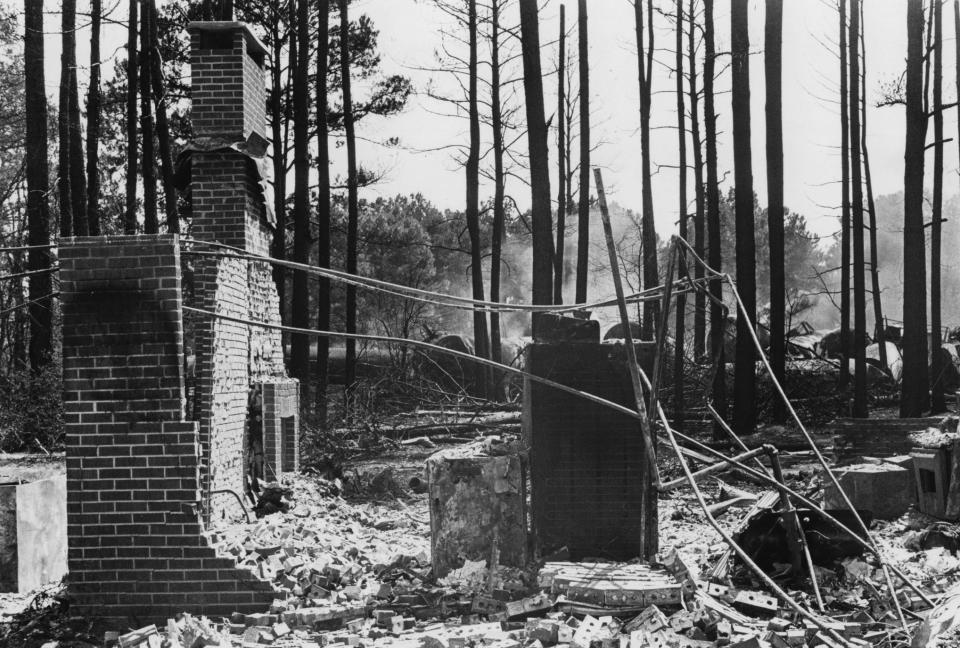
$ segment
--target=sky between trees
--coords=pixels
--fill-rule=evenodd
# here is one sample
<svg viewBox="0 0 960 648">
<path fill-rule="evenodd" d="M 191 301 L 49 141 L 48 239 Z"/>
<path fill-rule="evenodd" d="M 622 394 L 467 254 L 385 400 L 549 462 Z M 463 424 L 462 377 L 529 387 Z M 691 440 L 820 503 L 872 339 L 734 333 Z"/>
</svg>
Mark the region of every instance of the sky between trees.
<svg viewBox="0 0 960 648">
<path fill-rule="evenodd" d="M 785 174 L 785 205 L 807 217 L 811 230 L 824 237 L 838 231 L 839 189 L 838 17 L 835 3 L 830 0 L 792 0 L 784 3 L 783 66 Z M 628 0 L 590 0 L 591 105 L 593 116 L 594 164 L 604 169 L 609 199 L 636 211 L 640 208 L 640 150 L 637 69 L 632 1 Z M 463 208 L 465 174 L 448 151 L 431 149 L 467 140 L 467 120 L 435 115 L 443 108 L 424 94 L 416 95 L 402 115 L 365 120 L 357 135 L 360 162 L 387 171 L 383 181 L 363 192 L 368 198 L 420 192 L 441 208 Z M 902 0 L 875 0 L 865 4 L 868 142 L 876 195 L 903 190 L 904 110 L 901 106 L 876 108 L 884 86 L 902 75 L 906 51 L 906 3 Z M 434 51 L 441 46 L 441 29 L 454 24 L 428 0 L 356 0 L 352 14 L 368 13 L 379 30 L 384 72 L 409 75 L 419 93 L 432 81 L 439 90 L 451 89 L 452 75 L 422 70 L 435 64 Z M 677 228 L 676 114 L 672 65 L 673 26 L 666 17 L 655 16 L 657 56 L 653 80 L 652 135 L 654 165 L 666 165 L 653 177 L 657 233 L 666 237 Z M 762 206 L 765 202 L 763 31 L 764 2 L 750 2 L 752 132 L 755 188 Z M 717 98 L 721 186 L 732 185 L 728 56 L 722 56 L 718 63 Z M 549 74 L 544 87 L 548 119 L 556 104 L 556 40 L 559 23 L 559 2 L 552 0 L 540 11 L 543 67 Z M 60 63 L 59 2 L 46 1 L 46 92 L 56 106 Z M 126 3 L 104 3 L 114 22 L 103 24 L 104 83 L 113 75 L 112 58 L 124 57 Z M 958 192 L 957 114 L 954 108 L 945 117 L 947 143 L 945 149 L 945 196 Z M 944 6 L 945 103 L 956 99 L 954 56 L 953 6 L 949 2 Z M 86 85 L 89 44 L 88 2 L 79 0 L 77 51 L 80 88 Z M 717 52 L 729 52 L 729 0 L 716 0 Z M 568 42 L 576 49 L 576 2 L 567 3 Z M 529 207 L 529 190 L 515 181 L 507 188 L 522 209 Z M 331 149 L 334 175 L 345 173 L 342 149 Z M 388 149 L 376 143 L 397 136 L 402 146 Z M 555 134 L 551 133 L 551 171 L 555 174 Z M 673 2 L 659 2 L 665 12 L 672 11 Z M 481 198 L 492 194 L 492 187 L 481 187 Z"/>
</svg>

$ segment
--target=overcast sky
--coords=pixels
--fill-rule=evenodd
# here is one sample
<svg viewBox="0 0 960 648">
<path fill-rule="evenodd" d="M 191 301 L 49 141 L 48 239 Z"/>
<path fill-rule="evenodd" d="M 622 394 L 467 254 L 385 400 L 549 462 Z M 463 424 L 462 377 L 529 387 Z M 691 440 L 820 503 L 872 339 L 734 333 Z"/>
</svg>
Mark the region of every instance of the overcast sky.
<svg viewBox="0 0 960 648">
<path fill-rule="evenodd" d="M 451 75 L 422 70 L 435 64 L 434 51 L 441 46 L 441 30 L 454 29 L 449 19 L 428 0 L 356 0 L 353 11 L 368 13 L 379 30 L 384 72 L 410 75 L 418 92 L 402 115 L 363 122 L 359 135 L 371 141 L 360 143 L 361 163 L 386 171 L 384 182 L 363 192 L 368 196 L 421 192 L 442 208 L 461 208 L 464 201 L 464 175 L 448 151 L 436 148 L 466 141 L 466 122 L 436 115 L 444 108 L 422 94 L 431 80 L 440 90 L 451 88 Z M 790 0 L 784 3 L 783 81 L 785 154 L 785 202 L 791 209 L 805 215 L 815 231 L 825 235 L 836 231 L 839 169 L 838 62 L 835 51 L 839 25 L 835 4 L 829 0 Z M 610 199 L 635 210 L 640 206 L 640 159 L 636 48 L 631 0 L 589 0 L 590 22 L 591 101 L 594 126 L 594 164 L 603 168 Z M 906 4 L 903 0 L 875 0 L 866 4 L 868 134 L 875 193 L 880 194 L 902 190 L 904 122 L 902 107 L 875 108 L 881 84 L 897 78 L 903 71 L 906 46 L 905 22 Z M 655 213 L 661 236 L 675 230 L 678 213 L 675 81 L 667 67 L 674 55 L 666 49 L 658 52 L 653 82 L 653 162 L 665 166 L 654 178 Z M 750 1 L 752 126 L 754 183 L 762 204 L 765 200 L 763 32 L 764 1 Z M 723 187 L 732 185 L 729 78 L 725 73 L 719 81 L 720 174 L 730 173 Z M 55 101 L 59 71 L 59 3 L 47 2 L 47 92 Z M 560 1 L 550 0 L 541 15 L 543 70 L 554 70 Z M 956 97 L 952 6 L 945 4 L 945 101 Z M 729 2 L 716 0 L 717 51 L 729 51 Z M 105 26 L 103 52 L 106 60 L 122 55 L 125 36 L 122 26 Z M 958 144 L 952 140 L 946 147 L 947 196 L 957 192 Z M 85 66 L 89 56 L 87 19 L 78 16 L 78 59 Z M 659 15 L 655 21 L 657 47 L 672 48 L 672 26 Z M 576 1 L 567 0 L 568 47 L 576 47 Z M 556 102 L 555 74 L 544 81 L 548 116 Z M 522 208 L 529 204 L 529 189 L 515 182 L 509 189 Z M 947 137 L 955 137 L 957 119 L 955 109 L 946 116 Z M 398 137 L 402 146 L 388 150 L 372 142 Z M 552 194 L 556 191 L 555 151 L 551 140 Z M 342 173 L 342 160 L 335 155 L 333 173 Z M 124 6 L 113 13 L 119 21 L 125 18 Z M 87 2 L 80 0 L 77 11 L 87 12 Z M 482 198 L 493 193 L 491 187 L 481 188 Z M 673 2 L 662 2 L 665 11 L 672 11 Z M 103 72 L 109 74 L 113 64 L 107 63 Z"/>
</svg>

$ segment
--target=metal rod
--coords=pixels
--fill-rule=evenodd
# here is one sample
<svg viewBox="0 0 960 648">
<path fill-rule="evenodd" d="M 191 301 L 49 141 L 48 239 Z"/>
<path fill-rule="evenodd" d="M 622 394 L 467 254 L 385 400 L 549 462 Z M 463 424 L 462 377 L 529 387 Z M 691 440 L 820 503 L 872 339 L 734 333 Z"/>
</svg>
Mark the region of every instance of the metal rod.
<svg viewBox="0 0 960 648">
<path fill-rule="evenodd" d="M 692 473 L 694 478 L 699 478 L 727 470 L 731 469 L 730 465 L 724 461 L 720 461 Z M 767 447 L 760 447 L 733 457 L 736 461 L 745 461 L 756 457 L 762 454 L 768 454 Z M 686 478 L 679 478 L 661 484 L 660 492 L 667 492 L 683 485 L 687 483 Z"/>
<path fill-rule="evenodd" d="M 673 430 L 669 425 L 665 424 L 665 431 L 669 441 L 677 456 L 681 467 L 708 522 L 714 529 L 733 550 L 744 564 L 748 566 L 761 581 L 782 600 L 799 615 L 813 623 L 823 632 L 829 635 L 842 645 L 851 646 L 850 642 L 828 626 L 823 620 L 811 613 L 798 603 L 755 563 L 723 527 L 719 524 L 711 513 L 702 493 L 697 484 L 676 440 Z"/>
</svg>

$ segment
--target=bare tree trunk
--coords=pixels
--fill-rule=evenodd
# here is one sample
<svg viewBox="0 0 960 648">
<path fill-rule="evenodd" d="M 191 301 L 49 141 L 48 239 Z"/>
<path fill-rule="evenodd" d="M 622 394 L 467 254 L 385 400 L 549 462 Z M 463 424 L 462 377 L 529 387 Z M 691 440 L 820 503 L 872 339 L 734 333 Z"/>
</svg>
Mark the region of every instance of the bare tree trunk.
<svg viewBox="0 0 960 648">
<path fill-rule="evenodd" d="M 329 44 L 329 0 L 318 0 L 319 26 L 317 49 L 317 96 L 318 150 L 317 159 L 318 181 L 318 266 L 330 268 L 330 215 L 331 201 L 327 113 L 328 109 L 328 92 L 327 87 Z M 315 397 L 317 418 L 325 428 L 327 418 L 327 389 L 329 381 L 329 338 L 320 335 L 317 340 L 316 392 Z M 320 277 L 318 283 L 318 330 L 329 330 L 331 321 L 330 279 Z"/>
<path fill-rule="evenodd" d="M 494 167 L 494 199 L 493 210 L 494 216 L 491 247 L 490 300 L 496 302 L 500 301 L 501 268 L 502 262 L 502 247 L 505 225 L 505 184 L 503 158 L 504 152 L 501 95 L 500 91 L 501 75 L 499 50 L 500 44 L 500 0 L 491 0 L 491 109 Z M 490 313 L 491 359 L 497 362 L 502 362 L 500 317 L 497 311 Z M 502 375 L 497 381 L 502 381 Z"/>
<path fill-rule="evenodd" d="M 44 75 L 44 33 L 42 0 L 24 0 L 25 34 L 24 40 L 25 130 L 28 244 L 34 246 L 50 245 L 50 217 L 47 199 L 49 184 L 47 161 L 47 105 Z M 38 372 L 52 360 L 52 314 L 51 301 L 48 296 L 51 292 L 51 278 L 49 272 L 29 277 L 29 298 L 32 302 L 28 309 L 30 324 L 29 357 L 31 369 Z M 30 249 L 28 256 L 28 269 L 32 271 L 44 270 L 50 267 L 50 252 L 46 249 Z"/>
<path fill-rule="evenodd" d="M 860 14 L 858 4 L 859 0 L 851 0 L 851 15 L 849 37 L 850 81 L 850 132 L 853 199 L 852 212 L 853 247 L 854 321 L 854 356 L 855 360 L 853 417 L 867 417 L 866 370 L 866 290 L 864 270 L 864 216 L 860 120 L 860 99 L 859 34 Z"/>
<path fill-rule="evenodd" d="M 770 279 L 770 360 L 775 378 L 783 384 L 786 358 L 785 298 L 784 249 L 783 144 L 782 109 L 782 42 L 783 0 L 766 0 L 765 47 L 764 57 L 766 84 L 766 150 Z M 782 400 L 776 397 L 773 401 L 773 417 L 775 421 L 781 423 L 786 421 L 786 408 Z"/>
<path fill-rule="evenodd" d="M 145 6 L 141 13 L 140 38 L 140 76 L 139 80 L 141 105 L 141 133 L 142 149 L 141 172 L 143 180 L 144 214 L 144 231 L 148 234 L 153 234 L 159 231 L 157 212 L 156 179 L 155 180 L 154 129 L 150 86 L 152 51 L 150 42 L 151 20 L 150 11 Z"/>
<path fill-rule="evenodd" d="M 638 57 L 641 135 L 642 193 L 643 212 L 641 222 L 641 230 L 642 246 L 640 263 L 642 270 L 642 288 L 650 288 L 659 284 L 659 276 L 657 254 L 657 238 L 653 211 L 650 130 L 650 114 L 652 94 L 652 71 L 654 44 L 654 34 L 652 22 L 652 0 L 647 0 L 647 15 L 644 19 L 643 0 L 634 0 L 637 50 Z M 654 324 L 659 321 L 659 303 L 655 300 L 644 304 L 642 332 L 645 339 L 653 339 Z M 647 43 L 645 48 L 644 24 L 646 20 Z"/>
<path fill-rule="evenodd" d="M 738 312 L 734 385 L 734 427 L 740 435 L 752 434 L 755 421 L 755 373 L 756 352 L 749 329 L 756 323 L 756 274 L 754 227 L 749 68 L 748 0 L 732 0 L 731 7 L 732 91 L 732 110 L 735 177 L 736 263 L 737 286 L 747 315 Z"/>
<path fill-rule="evenodd" d="M 472 294 L 475 300 L 484 300 L 483 268 L 482 246 L 480 239 L 479 204 L 479 165 L 480 131 L 478 102 L 477 17 L 476 0 L 468 0 L 469 62 L 468 72 L 469 151 L 466 163 L 466 218 L 470 241 Z M 475 352 L 478 357 L 486 358 L 490 356 L 488 327 L 486 313 L 478 308 L 473 312 L 474 326 L 474 340 Z M 492 377 L 489 368 L 478 363 L 474 366 L 476 387 L 480 395 L 488 398 L 491 394 Z"/>
<path fill-rule="evenodd" d="M 150 12 L 150 38 L 151 50 L 150 61 L 151 71 L 150 76 L 157 123 L 157 138 L 161 164 L 161 176 L 164 192 L 164 203 L 167 226 L 169 233 L 180 233 L 180 224 L 177 191 L 175 186 L 169 127 L 166 108 L 166 92 L 159 52 L 158 17 L 155 0 L 148 0 L 143 7 Z"/>
<path fill-rule="evenodd" d="M 923 203 L 924 153 L 927 117 L 923 99 L 923 11 L 922 0 L 908 0 L 906 25 L 908 38 L 906 77 L 906 111 L 904 186 L 904 246 L 903 365 L 900 412 L 901 417 L 920 417 L 929 405 L 929 380 L 927 362 L 926 275 Z"/>
<path fill-rule="evenodd" d="M 537 0 L 520 0 L 521 36 L 528 140 L 531 177 L 533 253 L 532 274 L 532 301 L 537 304 L 550 304 L 552 299 L 552 228 L 547 129 L 544 116 L 544 104 L 542 80 Z M 535 337 L 538 332 L 539 316 L 533 315 L 533 330 Z"/>
<path fill-rule="evenodd" d="M 861 79 L 861 144 L 862 148 L 869 220 L 870 252 L 870 264 L 873 306 L 875 321 L 875 338 L 878 343 L 879 357 L 881 364 L 885 370 L 888 366 L 885 341 L 885 330 L 879 277 L 877 237 L 877 216 L 873 190 L 867 143 L 866 100 L 866 66 L 864 24 L 863 18 L 864 4 L 860 3 L 861 21 L 860 36 L 862 68 Z"/>
<path fill-rule="evenodd" d="M 557 109 L 558 131 L 557 147 L 558 153 L 558 201 L 556 231 L 556 243 L 554 249 L 554 273 L 553 286 L 554 296 L 553 300 L 555 304 L 563 304 L 563 273 L 565 220 L 567 208 L 567 198 L 566 182 L 567 174 L 566 165 L 567 161 L 566 122 L 565 90 L 566 60 L 566 33 L 565 4 L 560 4 L 560 11 L 558 77 L 558 100 Z"/>
<path fill-rule="evenodd" d="M 840 348 L 841 360 L 838 385 L 841 390 L 845 389 L 849 382 L 849 362 L 851 342 L 849 338 L 850 322 L 850 274 L 851 270 L 850 247 L 850 230 L 851 216 L 850 193 L 849 95 L 848 88 L 849 72 L 847 38 L 847 19 L 846 0 L 839 0 L 840 31 L 840 60 L 841 72 L 840 79 L 841 131 L 841 188 L 842 192 L 841 209 L 841 283 L 840 306 L 841 313 L 840 332 Z"/>
<path fill-rule="evenodd" d="M 273 171 L 275 226 L 270 255 L 275 259 L 282 260 L 286 258 L 286 148 L 284 144 L 285 137 L 282 128 L 284 121 L 284 99 L 282 85 L 282 52 L 280 40 L 279 26 L 276 22 L 271 26 L 272 32 L 271 96 L 268 107 L 271 119 L 272 154 Z M 286 322 L 290 321 L 286 315 L 285 284 L 286 271 L 281 265 L 273 265 L 273 279 L 278 293 L 281 321 Z"/>
<path fill-rule="evenodd" d="M 932 219 L 931 230 L 930 288 L 931 367 L 932 379 L 931 391 L 932 395 L 931 402 L 932 413 L 937 414 L 947 411 L 944 397 L 943 374 L 944 370 L 941 346 L 942 335 L 941 320 L 941 262 L 944 147 L 943 88 L 942 0 L 935 0 L 933 4 L 934 16 L 933 52 L 934 60 L 933 84 L 934 154 Z"/>
<path fill-rule="evenodd" d="M 69 115 L 69 155 L 70 185 L 73 233 L 79 236 L 87 235 L 88 231 L 85 167 L 80 116 L 79 95 L 77 77 L 75 0 L 67 0 L 62 3 L 63 21 L 70 26 L 64 29 L 63 40 L 68 75 Z"/>
<path fill-rule="evenodd" d="M 580 125 L 580 172 L 578 214 L 578 239 L 575 302 L 587 303 L 587 281 L 589 257 L 589 224 L 590 165 L 589 62 L 588 18 L 586 0 L 578 0 L 579 97 Z"/>
<path fill-rule="evenodd" d="M 696 0 L 690 0 L 688 11 L 688 70 L 692 142 L 693 146 L 695 191 L 694 250 L 701 259 L 705 258 L 706 243 L 705 238 L 705 205 L 702 142 L 699 114 L 699 94 L 697 78 L 697 52 L 695 36 L 696 30 Z M 695 297 L 693 352 L 694 358 L 702 358 L 706 353 L 706 297 L 703 290 L 696 290 Z M 699 282 L 705 277 L 705 270 L 698 262 L 694 269 L 694 279 Z"/>
<path fill-rule="evenodd" d="M 64 9 L 61 14 L 61 31 L 62 35 L 58 114 L 58 174 L 57 185 L 59 201 L 59 226 L 61 238 L 69 237 L 74 235 L 73 215 L 70 164 L 71 160 L 70 149 L 70 68 L 68 39 L 73 35 L 73 27 L 70 23 L 71 13 Z"/>
<path fill-rule="evenodd" d="M 294 103 L 294 154 L 295 176 L 294 207 L 294 262 L 309 264 L 310 239 L 309 134 L 309 0 L 297 0 L 295 31 L 297 40 L 298 58 L 293 91 Z M 312 402 L 310 394 L 310 337 L 297 334 L 291 336 L 291 374 L 299 380 L 303 402 Z M 310 327 L 308 275 L 303 272 L 295 272 L 293 276 L 292 295 L 292 323 L 294 327 L 306 329 Z"/>
<path fill-rule="evenodd" d="M 138 148 L 137 137 L 137 102 L 139 67 L 137 46 L 138 0 L 129 0 L 129 15 L 127 49 L 128 56 L 127 65 L 126 127 L 127 141 L 127 173 L 125 187 L 125 203 L 124 232 L 129 235 L 137 232 L 137 220 L 136 197 Z"/>
<path fill-rule="evenodd" d="M 687 191 L 687 134 L 685 112 L 683 66 L 684 61 L 683 0 L 676 0 L 675 67 L 679 163 L 678 209 L 679 213 L 679 235 L 685 242 L 688 238 Z M 686 295 L 683 291 L 678 291 L 676 298 L 675 340 L 674 347 L 674 427 L 683 432 L 684 424 L 684 355 L 685 351 Z M 679 280 L 683 281 L 687 276 L 686 251 L 684 247 L 678 257 L 679 269 Z"/>
<path fill-rule="evenodd" d="M 720 206 L 717 161 L 717 133 L 714 88 L 716 55 L 713 10 L 713 0 L 704 0 L 704 29 L 705 51 L 704 74 L 704 110 L 707 178 L 706 193 L 709 263 L 710 267 L 718 272 L 722 271 Z M 726 417 L 727 397 L 724 346 L 727 310 L 723 303 L 723 283 L 714 279 L 710 284 L 711 306 L 710 327 L 711 357 L 715 365 L 712 389 L 713 406 L 722 416 Z M 718 440 L 727 438 L 719 424 L 714 424 L 714 438 Z"/>
<path fill-rule="evenodd" d="M 90 76 L 89 81 L 87 108 L 87 197 L 88 234 L 95 236 L 100 235 L 99 202 L 100 187 L 99 182 L 99 145 L 101 114 L 100 65 L 100 33 L 102 6 L 101 0 L 91 0 Z"/>
<path fill-rule="evenodd" d="M 346 264 L 346 271 L 350 274 L 357 274 L 358 221 L 359 216 L 355 129 L 351 90 L 350 59 L 347 49 L 343 49 L 343 44 L 349 43 L 349 31 L 348 0 L 338 0 L 340 9 L 341 76 L 348 171 L 348 222 Z M 347 340 L 345 362 L 345 393 L 349 402 L 351 402 L 356 373 L 356 344 L 354 340 Z M 348 333 L 355 333 L 357 329 L 357 310 L 356 287 L 350 283 L 346 291 L 346 328 Z"/>
</svg>

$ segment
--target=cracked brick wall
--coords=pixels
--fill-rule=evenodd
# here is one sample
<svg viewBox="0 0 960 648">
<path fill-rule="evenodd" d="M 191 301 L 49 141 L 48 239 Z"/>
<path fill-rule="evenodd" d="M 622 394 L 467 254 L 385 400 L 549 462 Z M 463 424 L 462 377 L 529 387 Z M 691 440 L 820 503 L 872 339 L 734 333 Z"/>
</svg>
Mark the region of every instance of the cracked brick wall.
<svg viewBox="0 0 960 648">
<path fill-rule="evenodd" d="M 267 219 L 267 209 L 254 159 L 229 147 L 254 137 L 266 138 L 263 47 L 241 23 L 190 23 L 193 98 L 194 136 L 222 141 L 223 147 L 193 151 L 191 172 L 192 234 L 195 239 L 223 243 L 257 255 L 269 255 L 273 230 Z M 201 471 L 201 487 L 207 495 L 206 519 L 210 525 L 239 518 L 243 514 L 236 499 L 227 490 L 243 494 L 249 449 L 249 410 L 252 388 L 261 385 L 283 385 L 296 392 L 299 384 L 286 376 L 281 332 L 223 320 L 201 319 L 196 329 L 197 369 L 197 397 L 201 444 L 209 461 Z M 227 258 L 198 258 L 195 269 L 196 299 L 201 308 L 234 317 L 280 324 L 279 303 L 270 264 Z M 297 446 L 297 427 L 288 427 L 288 445 Z M 296 470 L 296 462 L 290 462 L 285 469 Z M 224 119 L 208 118 L 219 113 Z"/>
</svg>

